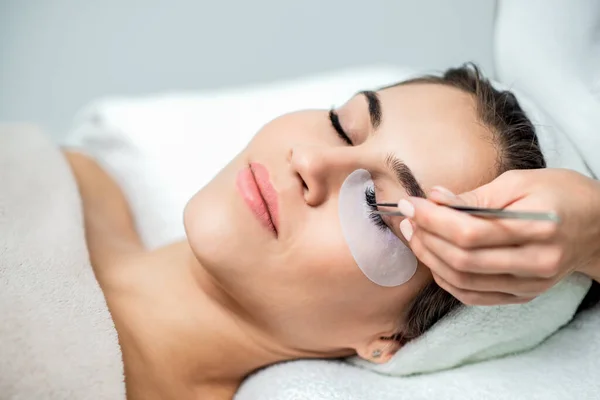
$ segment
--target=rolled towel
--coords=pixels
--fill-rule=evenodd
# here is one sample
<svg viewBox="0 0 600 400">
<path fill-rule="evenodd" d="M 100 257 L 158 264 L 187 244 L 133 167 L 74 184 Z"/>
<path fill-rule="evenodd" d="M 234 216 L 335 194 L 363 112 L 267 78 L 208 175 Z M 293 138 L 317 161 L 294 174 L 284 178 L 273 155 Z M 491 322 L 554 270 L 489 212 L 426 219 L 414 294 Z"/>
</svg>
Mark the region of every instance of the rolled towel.
<svg viewBox="0 0 600 400">
<path fill-rule="evenodd" d="M 483 306 L 465 306 L 443 319 L 421 337 L 407 344 L 386 364 L 374 364 L 357 357 L 350 358 L 351 363 L 385 374 L 400 376 L 431 372 L 456 367 L 461 365 L 500 357 L 532 349 L 570 321 L 590 286 L 591 282 L 586 276 L 575 274 L 556 285 L 549 291 L 530 302 L 525 304 L 487 307 Z"/>
</svg>

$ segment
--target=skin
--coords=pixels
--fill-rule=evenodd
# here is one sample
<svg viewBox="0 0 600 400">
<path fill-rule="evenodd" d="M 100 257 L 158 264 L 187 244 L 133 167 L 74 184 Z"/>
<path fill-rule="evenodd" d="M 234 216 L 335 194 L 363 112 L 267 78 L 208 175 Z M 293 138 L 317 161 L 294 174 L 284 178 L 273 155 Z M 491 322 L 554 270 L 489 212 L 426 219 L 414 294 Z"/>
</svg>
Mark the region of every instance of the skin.
<svg viewBox="0 0 600 400">
<path fill-rule="evenodd" d="M 107 300 L 123 350 L 128 398 L 231 399 L 242 379 L 256 369 L 281 361 L 302 358 L 331 358 L 356 354 L 374 362 L 387 362 L 399 348 L 398 343 L 387 338 L 400 330 L 408 305 L 432 278 L 428 268 L 421 263 L 414 277 L 404 285 L 391 288 L 379 287 L 366 278 L 355 264 L 340 231 L 336 200 L 343 180 L 358 167 L 371 171 L 380 202 L 408 196 L 385 165 L 386 154 L 392 153 L 408 165 L 427 193 L 437 183 L 462 193 L 494 179 L 496 155 L 488 130 L 477 121 L 473 97 L 454 88 L 431 84 L 412 84 L 379 91 L 383 118 L 376 132 L 371 127 L 366 98 L 358 94 L 337 110 L 342 126 L 352 139 L 352 146 L 343 141 L 332 127 L 326 110 L 310 110 L 284 115 L 272 121 L 257 133 L 249 145 L 187 203 L 184 214 L 187 240 L 153 251 L 145 250 L 136 233 L 127 201 L 114 181 L 94 161 L 78 153 L 66 153 L 82 193 L 87 239 L 93 268 Z M 265 165 L 278 195 L 280 222 L 277 236 L 262 226 L 236 190 L 236 175 L 252 161 Z M 398 236 L 400 218 L 385 219 Z M 373 350 L 382 350 L 380 358 L 372 358 Z"/>
<path fill-rule="evenodd" d="M 407 212 L 415 216 L 400 223 L 415 254 L 431 268 L 436 282 L 464 303 L 476 305 L 491 305 L 527 302 L 543 293 L 571 272 L 580 272 L 600 282 L 600 183 L 573 171 L 561 169 L 544 169 L 525 171 L 509 171 L 488 184 L 457 196 L 443 188 L 431 192 L 428 200 L 410 198 Z M 490 220 L 475 218 L 438 205 L 440 204 L 457 204 L 514 210 L 553 211 L 559 216 L 561 223 L 540 221 Z"/>
</svg>

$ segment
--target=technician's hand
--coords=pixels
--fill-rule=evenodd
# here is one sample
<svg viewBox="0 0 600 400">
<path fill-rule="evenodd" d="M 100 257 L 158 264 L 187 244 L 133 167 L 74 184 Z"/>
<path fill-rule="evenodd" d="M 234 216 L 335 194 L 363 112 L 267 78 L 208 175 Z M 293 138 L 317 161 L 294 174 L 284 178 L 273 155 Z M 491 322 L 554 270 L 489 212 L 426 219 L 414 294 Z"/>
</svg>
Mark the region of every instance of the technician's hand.
<svg viewBox="0 0 600 400">
<path fill-rule="evenodd" d="M 473 191 L 456 196 L 442 188 L 433 189 L 428 199 L 412 198 L 400 202 L 399 207 L 404 214 L 413 216 L 402 221 L 400 228 L 416 256 L 430 268 L 437 283 L 467 305 L 491 305 L 527 302 L 544 292 L 572 271 L 583 272 L 597 280 L 600 275 L 600 183 L 572 171 L 557 169 L 533 170 L 509 171 L 492 182 Z M 460 204 L 480 207 L 505 208 L 510 210 L 556 212 L 561 222 L 488 219 L 478 218 L 436 204 Z"/>
</svg>

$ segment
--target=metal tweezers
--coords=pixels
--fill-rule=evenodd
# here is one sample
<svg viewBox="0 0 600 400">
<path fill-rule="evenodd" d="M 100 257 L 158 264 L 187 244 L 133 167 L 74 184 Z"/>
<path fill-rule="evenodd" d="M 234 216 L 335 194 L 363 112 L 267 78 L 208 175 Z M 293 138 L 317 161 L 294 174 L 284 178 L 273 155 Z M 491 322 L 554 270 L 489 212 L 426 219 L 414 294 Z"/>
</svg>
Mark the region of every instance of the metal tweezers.
<svg viewBox="0 0 600 400">
<path fill-rule="evenodd" d="M 511 219 L 530 220 L 549 221 L 557 223 L 561 221 L 560 220 L 557 214 L 550 212 L 536 212 L 516 211 L 500 209 L 487 208 L 483 208 L 463 206 L 446 205 L 446 207 L 472 215 L 482 217 L 496 219 Z M 377 210 L 372 212 L 372 214 L 398 216 L 404 216 L 400 211 L 381 211 Z M 397 208 L 397 203 L 376 203 L 370 205 L 377 207 L 388 207 Z"/>
</svg>

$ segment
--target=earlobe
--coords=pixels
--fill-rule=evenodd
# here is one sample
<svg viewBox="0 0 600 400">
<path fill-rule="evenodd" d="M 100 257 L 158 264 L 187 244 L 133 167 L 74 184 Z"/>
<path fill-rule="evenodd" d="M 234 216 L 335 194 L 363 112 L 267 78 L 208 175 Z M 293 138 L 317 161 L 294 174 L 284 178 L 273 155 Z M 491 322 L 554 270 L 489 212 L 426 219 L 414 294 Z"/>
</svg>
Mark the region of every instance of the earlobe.
<svg viewBox="0 0 600 400">
<path fill-rule="evenodd" d="M 383 364 L 389 361 L 401 347 L 400 342 L 391 338 L 385 337 L 379 337 L 361 348 L 357 349 L 358 356 L 373 363 Z"/>
</svg>

